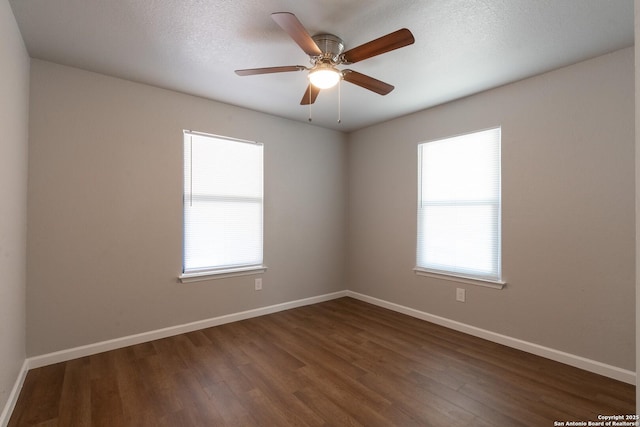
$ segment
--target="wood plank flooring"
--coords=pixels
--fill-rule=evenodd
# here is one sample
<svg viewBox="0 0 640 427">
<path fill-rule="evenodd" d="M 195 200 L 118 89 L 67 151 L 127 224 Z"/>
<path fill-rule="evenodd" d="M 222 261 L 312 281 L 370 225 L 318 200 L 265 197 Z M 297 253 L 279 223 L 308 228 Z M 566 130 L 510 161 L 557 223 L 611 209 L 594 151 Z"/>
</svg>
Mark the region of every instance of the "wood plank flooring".
<svg viewBox="0 0 640 427">
<path fill-rule="evenodd" d="M 8 426 L 403 426 L 482 427 L 553 426 L 555 421 L 597 421 L 597 416 L 635 413 L 635 387 L 348 298 L 326 302 L 124 348 L 32 370 L 28 375 Z"/>
</svg>

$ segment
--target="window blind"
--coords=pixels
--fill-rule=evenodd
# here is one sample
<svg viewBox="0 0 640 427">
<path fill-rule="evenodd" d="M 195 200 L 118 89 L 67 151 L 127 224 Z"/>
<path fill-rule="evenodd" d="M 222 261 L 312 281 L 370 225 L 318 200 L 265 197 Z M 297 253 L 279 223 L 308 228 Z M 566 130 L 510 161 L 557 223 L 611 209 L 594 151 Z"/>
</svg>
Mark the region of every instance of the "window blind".
<svg viewBox="0 0 640 427">
<path fill-rule="evenodd" d="M 420 144 L 418 148 L 419 165 L 417 239 L 417 267 L 428 271 L 492 281 L 501 281 L 501 128 L 496 128 L 473 133 Z"/>
<path fill-rule="evenodd" d="M 213 272 L 262 265 L 263 261 L 263 144 L 184 131 L 184 228 L 183 273 Z"/>
</svg>

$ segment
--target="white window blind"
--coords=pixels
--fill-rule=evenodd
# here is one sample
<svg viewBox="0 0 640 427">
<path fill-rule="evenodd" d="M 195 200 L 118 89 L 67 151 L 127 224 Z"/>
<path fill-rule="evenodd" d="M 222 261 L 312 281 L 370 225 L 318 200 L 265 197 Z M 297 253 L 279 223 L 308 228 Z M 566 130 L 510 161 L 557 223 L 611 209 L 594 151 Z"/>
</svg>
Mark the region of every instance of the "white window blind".
<svg viewBox="0 0 640 427">
<path fill-rule="evenodd" d="M 184 131 L 184 227 L 183 274 L 207 272 L 224 272 L 262 265 L 263 261 L 263 144 Z"/>
<path fill-rule="evenodd" d="M 417 268 L 436 273 L 450 274 L 475 279 L 494 281 L 501 281 L 501 128 L 496 128 L 421 144 L 418 147 L 419 166 L 417 240 Z"/>
</svg>

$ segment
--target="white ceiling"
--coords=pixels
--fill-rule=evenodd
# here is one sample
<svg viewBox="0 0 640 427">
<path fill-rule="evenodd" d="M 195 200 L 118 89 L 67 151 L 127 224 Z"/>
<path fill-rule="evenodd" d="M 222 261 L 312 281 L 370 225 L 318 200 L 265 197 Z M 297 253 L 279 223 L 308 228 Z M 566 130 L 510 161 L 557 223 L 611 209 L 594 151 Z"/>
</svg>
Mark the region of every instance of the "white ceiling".
<svg viewBox="0 0 640 427">
<path fill-rule="evenodd" d="M 309 107 L 298 105 L 307 85 L 306 72 L 297 72 L 238 77 L 234 69 L 292 65 L 309 65 L 308 57 L 270 17 L 270 13 L 286 11 L 294 13 L 311 34 L 326 32 L 342 37 L 348 49 L 404 27 L 412 30 L 416 44 L 348 66 L 355 70 L 394 85 L 396 89 L 385 97 L 345 82 L 341 86 L 341 113 L 342 123 L 338 123 L 338 88 L 322 91 L 311 110 L 314 125 L 350 131 L 632 45 L 634 41 L 634 0 L 258 0 L 10 0 L 29 53 L 33 57 L 183 92 L 305 122 L 309 115 Z"/>
</svg>

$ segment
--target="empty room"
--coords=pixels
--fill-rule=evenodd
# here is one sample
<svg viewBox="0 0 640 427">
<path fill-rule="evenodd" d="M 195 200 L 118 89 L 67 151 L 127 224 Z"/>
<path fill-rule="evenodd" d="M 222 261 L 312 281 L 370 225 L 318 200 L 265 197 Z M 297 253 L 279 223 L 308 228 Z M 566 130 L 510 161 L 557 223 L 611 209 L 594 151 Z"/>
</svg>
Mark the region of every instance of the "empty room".
<svg viewBox="0 0 640 427">
<path fill-rule="evenodd" d="M 639 426 L 636 398 L 637 335 L 636 150 L 636 34 L 640 34 L 633 0 L 488 0 L 200 1 L 0 0 L 0 426 L 508 426 Z"/>
</svg>

